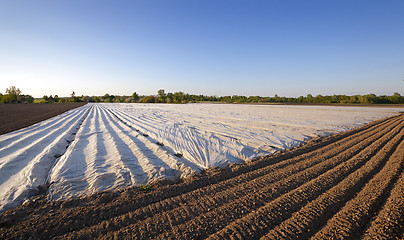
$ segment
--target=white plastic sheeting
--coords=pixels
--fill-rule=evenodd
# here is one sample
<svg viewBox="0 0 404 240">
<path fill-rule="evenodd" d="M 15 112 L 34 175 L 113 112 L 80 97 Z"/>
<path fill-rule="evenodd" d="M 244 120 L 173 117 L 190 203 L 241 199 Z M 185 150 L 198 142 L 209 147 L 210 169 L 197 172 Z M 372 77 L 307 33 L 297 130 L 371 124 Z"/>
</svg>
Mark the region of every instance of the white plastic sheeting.
<svg viewBox="0 0 404 240">
<path fill-rule="evenodd" d="M 188 104 L 184 105 L 164 104 L 88 104 L 27 128 L 0 136 L 0 212 L 20 204 L 28 197 L 38 192 L 38 186 L 51 183 L 48 193 L 49 199 L 63 199 L 90 194 L 100 191 L 117 189 L 152 182 L 161 179 L 177 179 L 209 167 L 224 167 L 231 163 L 237 163 L 259 156 L 272 153 L 278 150 L 293 147 L 312 137 L 323 136 L 353 128 L 378 119 L 393 115 L 402 110 L 402 108 L 312 106 L 272 105 Z"/>
</svg>

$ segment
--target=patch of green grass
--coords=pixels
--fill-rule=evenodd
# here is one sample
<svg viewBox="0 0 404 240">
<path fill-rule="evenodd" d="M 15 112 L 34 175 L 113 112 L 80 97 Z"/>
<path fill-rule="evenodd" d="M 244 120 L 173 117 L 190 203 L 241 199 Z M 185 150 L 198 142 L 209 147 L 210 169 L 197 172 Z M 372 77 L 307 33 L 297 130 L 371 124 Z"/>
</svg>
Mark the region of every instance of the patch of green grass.
<svg viewBox="0 0 404 240">
<path fill-rule="evenodd" d="M 139 186 L 139 190 L 144 191 L 149 191 L 153 190 L 153 186 L 148 184 L 142 184 Z"/>
</svg>

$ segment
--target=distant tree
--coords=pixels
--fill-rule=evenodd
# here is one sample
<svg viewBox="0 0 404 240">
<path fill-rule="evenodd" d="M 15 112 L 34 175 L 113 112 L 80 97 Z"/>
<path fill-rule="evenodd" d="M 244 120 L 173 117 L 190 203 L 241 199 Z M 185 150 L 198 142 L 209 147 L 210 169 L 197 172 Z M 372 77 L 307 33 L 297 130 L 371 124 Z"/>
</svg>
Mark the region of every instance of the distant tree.
<svg viewBox="0 0 404 240">
<path fill-rule="evenodd" d="M 95 102 L 101 102 L 101 98 L 103 97 L 95 96 L 93 98 Z"/>
<path fill-rule="evenodd" d="M 20 96 L 19 94 L 18 101 L 20 103 L 33 103 L 34 99 L 31 95 L 25 95 L 21 94 Z"/>
<path fill-rule="evenodd" d="M 15 87 L 16 86 L 11 86 L 11 87 L 6 89 L 6 94 L 15 95 L 17 96 L 21 94 L 21 90 L 20 89 Z"/>
<path fill-rule="evenodd" d="M 45 95 L 41 98 L 46 102 L 44 103 L 48 103 L 49 99 L 50 98 L 46 95 Z"/>
<path fill-rule="evenodd" d="M 179 92 L 175 92 L 173 95 L 173 99 L 174 103 L 182 103 L 183 101 L 184 99 L 185 101 L 184 94 L 184 93 L 180 91 Z"/>
<path fill-rule="evenodd" d="M 221 96 L 221 101 L 227 103 L 231 103 L 232 101 L 231 96 L 223 96 L 222 98 Z"/>
<path fill-rule="evenodd" d="M 55 101 L 54 97 L 51 95 L 50 95 L 48 99 L 48 103 L 54 103 Z"/>
<path fill-rule="evenodd" d="M 312 103 L 314 101 L 313 98 L 312 94 L 307 94 L 306 99 L 307 102 Z"/>
<path fill-rule="evenodd" d="M 338 96 L 334 94 L 334 95 L 331 96 L 331 103 L 338 103 L 339 102 L 338 97 Z"/>
<path fill-rule="evenodd" d="M 113 102 L 114 96 L 113 95 L 109 95 L 107 92 L 102 98 L 103 102 L 104 102 L 108 103 Z"/>
<path fill-rule="evenodd" d="M 404 103 L 404 98 L 397 92 L 396 91 L 393 95 L 388 97 L 389 102 L 392 103 L 396 104 L 403 103 Z"/>
<path fill-rule="evenodd" d="M 30 95 L 25 95 L 25 102 L 28 103 L 33 103 L 34 101 L 34 97 L 33 97 Z"/>
<path fill-rule="evenodd" d="M 248 102 L 259 102 L 260 101 L 260 97 L 258 96 L 252 96 L 248 97 L 247 101 L 248 99 Z"/>
<path fill-rule="evenodd" d="M 173 101 L 173 93 L 167 93 L 166 96 L 166 102 L 168 103 L 172 103 Z"/>
<path fill-rule="evenodd" d="M 268 97 L 264 97 L 260 99 L 259 102 L 270 102 L 270 98 Z"/>
<path fill-rule="evenodd" d="M 326 99 L 324 96 L 323 96 L 319 94 L 320 95 L 318 95 L 312 100 L 316 103 L 321 103 L 327 100 Z"/>
<path fill-rule="evenodd" d="M 159 91 L 158 89 L 158 102 L 164 103 L 165 101 L 166 103 L 166 96 L 165 91 L 164 89 L 160 89 Z"/>
<path fill-rule="evenodd" d="M 118 103 L 123 103 L 125 99 L 125 97 L 121 96 L 114 96 L 113 102 Z"/>
<path fill-rule="evenodd" d="M 132 94 L 132 98 L 137 101 L 139 99 L 139 95 L 135 92 Z"/>
<path fill-rule="evenodd" d="M 131 103 L 135 102 L 134 98 L 132 97 L 128 97 L 123 101 L 126 103 Z"/>
<path fill-rule="evenodd" d="M 146 96 L 139 100 L 141 101 L 138 102 L 145 103 L 155 103 L 155 97 L 151 95 L 152 96 Z"/>
<path fill-rule="evenodd" d="M 375 94 L 368 94 L 366 95 L 360 96 L 359 101 L 361 102 L 359 103 L 366 104 L 370 104 L 377 103 L 378 98 L 377 97 Z"/>
<path fill-rule="evenodd" d="M 95 96 L 91 96 L 89 100 L 89 102 L 96 102 L 95 98 L 97 98 Z"/>
<path fill-rule="evenodd" d="M 81 96 L 81 101 L 84 102 L 89 102 L 90 101 L 90 97 L 88 96 Z"/>
<path fill-rule="evenodd" d="M 70 95 L 70 99 L 67 100 L 70 102 L 79 102 L 80 100 L 80 98 L 75 95 L 77 94 L 73 91 Z"/>
<path fill-rule="evenodd" d="M 6 94 L 5 102 L 10 103 L 14 103 L 18 102 L 18 98 L 21 93 L 21 91 L 20 89 L 15 87 L 16 86 L 11 86 L 11 87 L 6 89 L 5 96 Z"/>
<path fill-rule="evenodd" d="M 5 103 L 13 103 L 12 97 L 10 95 L 6 94 L 4 96 L 3 94 L 2 102 Z"/>
<path fill-rule="evenodd" d="M 231 99 L 232 101 L 233 102 L 238 103 L 242 103 L 247 101 L 247 97 L 243 96 L 233 95 Z"/>
<path fill-rule="evenodd" d="M 349 101 L 351 103 L 358 103 L 359 101 L 359 97 L 356 95 L 352 96 L 350 96 Z"/>
</svg>

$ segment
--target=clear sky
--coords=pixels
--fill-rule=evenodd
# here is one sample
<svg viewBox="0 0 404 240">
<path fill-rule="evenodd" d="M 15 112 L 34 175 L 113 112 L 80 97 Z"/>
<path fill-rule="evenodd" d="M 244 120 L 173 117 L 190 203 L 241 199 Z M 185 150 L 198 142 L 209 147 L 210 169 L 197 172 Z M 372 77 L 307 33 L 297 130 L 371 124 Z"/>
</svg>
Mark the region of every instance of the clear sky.
<svg viewBox="0 0 404 240">
<path fill-rule="evenodd" d="M 181 91 L 194 94 L 217 95 L 304 96 L 309 93 L 316 95 L 345 94 L 349 95 L 374 93 L 378 95 L 404 94 L 404 0 L 338 0 L 333 1 L 269 0 L 262 1 L 234 0 L 153 0 L 135 1 L 69 0 L 47 1 L 1 0 L 0 5 L 0 92 L 4 93 L 6 88 L 15 85 L 24 93 L 39 97 L 51 95 L 68 96 L 73 90 L 78 95 L 102 95 L 106 93 L 118 95 L 130 95 L 135 91 L 140 94 L 156 94 L 160 88 L 170 92 Z"/>
</svg>

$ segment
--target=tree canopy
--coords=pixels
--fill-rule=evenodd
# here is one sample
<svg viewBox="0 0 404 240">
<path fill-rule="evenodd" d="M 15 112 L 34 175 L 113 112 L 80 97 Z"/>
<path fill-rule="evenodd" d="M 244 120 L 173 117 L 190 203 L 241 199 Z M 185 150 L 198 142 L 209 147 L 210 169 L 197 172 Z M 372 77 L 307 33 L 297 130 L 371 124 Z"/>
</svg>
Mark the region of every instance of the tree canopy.
<svg viewBox="0 0 404 240">
<path fill-rule="evenodd" d="M 4 95 L 0 93 L 0 102 L 3 103 L 31 103 L 35 100 L 34 99 L 31 95 L 23 95 L 20 89 L 14 86 L 10 86 L 12 87 L 7 88 Z"/>
</svg>

